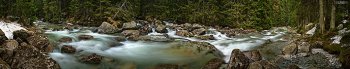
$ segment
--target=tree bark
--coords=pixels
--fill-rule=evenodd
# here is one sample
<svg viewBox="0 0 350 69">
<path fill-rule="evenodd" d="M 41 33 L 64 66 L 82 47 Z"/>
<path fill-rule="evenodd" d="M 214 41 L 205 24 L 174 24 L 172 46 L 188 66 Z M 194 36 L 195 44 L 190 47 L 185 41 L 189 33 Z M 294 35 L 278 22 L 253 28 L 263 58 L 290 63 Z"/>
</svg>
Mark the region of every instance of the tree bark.
<svg viewBox="0 0 350 69">
<path fill-rule="evenodd" d="M 324 16 L 324 5 L 323 0 L 319 0 L 319 23 L 320 27 L 321 31 L 320 29 L 321 34 L 323 34 L 325 29 Z"/>
<path fill-rule="evenodd" d="M 332 0 L 331 7 L 331 15 L 330 26 L 330 30 L 334 30 L 335 26 L 335 17 L 336 9 L 335 4 L 335 0 Z"/>
</svg>

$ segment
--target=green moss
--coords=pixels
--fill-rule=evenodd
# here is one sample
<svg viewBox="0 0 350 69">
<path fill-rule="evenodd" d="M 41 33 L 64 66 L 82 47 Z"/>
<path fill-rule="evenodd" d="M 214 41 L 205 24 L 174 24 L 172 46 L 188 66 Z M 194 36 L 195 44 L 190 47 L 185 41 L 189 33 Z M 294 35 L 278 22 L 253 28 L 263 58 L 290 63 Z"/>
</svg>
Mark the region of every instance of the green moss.
<svg viewBox="0 0 350 69">
<path fill-rule="evenodd" d="M 325 50 L 332 54 L 341 54 L 339 53 L 345 49 L 343 48 L 342 48 L 340 44 L 332 44 L 330 45 L 324 45 L 323 48 Z"/>
<path fill-rule="evenodd" d="M 346 68 L 350 68 L 350 48 L 347 49 L 342 51 L 339 56 L 339 59 L 342 64 L 343 68 L 348 69 Z"/>
</svg>

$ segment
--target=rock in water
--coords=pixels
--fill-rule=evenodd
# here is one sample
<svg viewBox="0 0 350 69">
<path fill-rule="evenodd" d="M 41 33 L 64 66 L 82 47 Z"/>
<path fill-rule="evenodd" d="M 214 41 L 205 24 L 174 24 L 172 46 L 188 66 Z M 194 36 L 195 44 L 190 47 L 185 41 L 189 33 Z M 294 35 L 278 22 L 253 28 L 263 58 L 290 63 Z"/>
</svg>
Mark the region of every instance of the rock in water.
<svg viewBox="0 0 350 69">
<path fill-rule="evenodd" d="M 68 43 L 73 41 L 73 39 L 69 37 L 61 37 L 63 38 L 59 39 L 59 42 Z"/>
<path fill-rule="evenodd" d="M 245 56 L 239 49 L 234 49 L 232 52 L 229 63 L 227 69 L 247 69 L 250 63 L 250 59 Z"/>
<path fill-rule="evenodd" d="M 90 40 L 94 38 L 93 36 L 89 35 L 79 35 L 78 38 L 80 40 Z"/>
<path fill-rule="evenodd" d="M 71 54 L 76 52 L 76 49 L 72 46 L 67 45 L 63 45 L 61 49 L 62 54 L 63 53 L 67 53 Z"/>
<path fill-rule="evenodd" d="M 81 62 L 91 64 L 100 64 L 103 57 L 99 55 L 95 54 L 91 54 L 93 55 L 85 56 L 81 57 L 80 60 Z"/>
<path fill-rule="evenodd" d="M 137 30 L 138 28 L 137 23 L 134 21 L 130 22 L 124 23 L 122 28 L 124 29 L 122 30 Z"/>
<path fill-rule="evenodd" d="M 187 37 L 191 36 L 190 32 L 189 32 L 186 30 L 178 30 L 180 31 L 176 31 L 176 35 L 180 36 L 184 36 Z"/>
<path fill-rule="evenodd" d="M 107 22 L 103 22 L 98 28 L 98 31 L 99 33 L 110 34 L 114 33 L 118 31 L 118 28 Z"/>
<path fill-rule="evenodd" d="M 202 28 L 198 28 L 200 29 L 196 29 L 191 32 L 195 35 L 204 35 L 206 33 L 206 29 Z"/>
<path fill-rule="evenodd" d="M 225 61 L 223 59 L 215 58 L 213 59 L 212 59 L 209 61 L 208 62 L 205 66 L 200 69 L 218 69 L 222 66 L 221 65 L 225 63 Z"/>
<path fill-rule="evenodd" d="M 156 32 L 161 33 L 167 33 L 168 32 L 165 25 L 161 24 L 159 24 L 158 26 L 157 24 L 156 31 Z"/>
<path fill-rule="evenodd" d="M 204 35 L 196 37 L 200 39 L 203 40 L 215 40 L 215 37 L 212 35 Z"/>
</svg>

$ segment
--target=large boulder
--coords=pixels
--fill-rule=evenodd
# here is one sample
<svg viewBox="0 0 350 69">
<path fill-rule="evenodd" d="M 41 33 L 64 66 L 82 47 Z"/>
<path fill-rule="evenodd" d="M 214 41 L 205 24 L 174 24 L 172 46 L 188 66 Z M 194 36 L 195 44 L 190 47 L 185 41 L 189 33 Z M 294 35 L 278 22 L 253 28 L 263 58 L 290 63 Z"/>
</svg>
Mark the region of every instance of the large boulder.
<svg viewBox="0 0 350 69">
<path fill-rule="evenodd" d="M 268 61 L 264 60 L 260 60 L 262 61 L 257 61 L 250 63 L 248 69 L 279 69 L 278 66 L 274 65 Z"/>
<path fill-rule="evenodd" d="M 146 35 L 148 36 L 141 36 L 137 39 L 139 40 L 150 41 L 163 42 L 168 42 L 173 40 L 169 38 L 168 37 L 163 35 L 156 36 L 152 36 Z"/>
<path fill-rule="evenodd" d="M 89 55 L 85 56 L 87 55 L 81 57 L 79 60 L 81 62 L 89 64 L 100 64 L 102 60 L 103 57 L 99 55 L 95 54 L 91 54 L 93 55 Z"/>
<path fill-rule="evenodd" d="M 73 46 L 67 45 L 63 45 L 61 49 L 62 54 L 63 53 L 67 53 L 71 54 L 76 52 L 76 50 Z"/>
<path fill-rule="evenodd" d="M 124 23 L 122 28 L 124 29 L 122 30 L 137 30 L 139 27 L 135 21 L 131 21 L 131 22 Z"/>
<path fill-rule="evenodd" d="M 47 37 L 42 35 L 35 35 L 33 36 L 32 36 L 28 38 L 27 39 L 28 43 L 31 45 L 32 45 L 37 48 L 43 52 L 52 52 L 54 48 L 52 44 L 51 45 Z"/>
<path fill-rule="evenodd" d="M 180 31 L 176 31 L 176 35 L 181 36 L 183 36 L 187 37 L 191 36 L 191 33 L 189 31 L 185 30 L 178 30 Z"/>
<path fill-rule="evenodd" d="M 261 53 L 257 50 L 252 50 L 254 51 L 250 51 L 244 54 L 253 61 L 258 61 L 262 60 L 262 58 Z"/>
<path fill-rule="evenodd" d="M 295 55 L 297 52 L 298 48 L 297 44 L 293 42 L 294 43 L 291 43 L 287 46 L 284 47 L 282 51 L 283 54 L 286 55 Z"/>
<path fill-rule="evenodd" d="M 80 40 L 90 40 L 94 38 L 93 36 L 89 35 L 79 35 L 78 38 Z"/>
<path fill-rule="evenodd" d="M 4 61 L 0 58 L 0 69 L 11 69 L 9 65 Z"/>
<path fill-rule="evenodd" d="M 13 57 L 6 60 L 11 60 L 8 64 L 10 65 L 12 69 L 60 69 L 60 67 L 53 59 L 49 57 L 47 53 L 43 53 L 39 50 L 33 46 L 30 45 L 26 46 L 20 46 L 17 48 L 16 48 L 14 52 L 15 52 L 14 56 L 11 56 Z"/>
<path fill-rule="evenodd" d="M 107 22 L 103 22 L 98 28 L 98 32 L 100 33 L 111 34 L 117 32 L 118 32 L 119 29 L 115 26 L 114 26 L 111 24 Z"/>
<path fill-rule="evenodd" d="M 204 35 L 206 33 L 206 29 L 202 28 L 198 28 L 200 29 L 196 29 L 191 32 L 195 35 Z"/>
<path fill-rule="evenodd" d="M 14 31 L 13 34 L 13 38 L 15 39 L 19 39 L 24 40 L 29 37 L 32 36 L 30 33 L 24 30 L 17 30 L 19 31 Z M 25 42 L 27 42 L 26 40 Z"/>
<path fill-rule="evenodd" d="M 179 65 L 171 64 L 159 64 L 160 65 L 157 65 L 153 68 L 150 69 L 180 69 L 180 66 Z"/>
<path fill-rule="evenodd" d="M 242 52 L 238 49 L 234 49 L 232 52 L 229 63 L 227 67 L 227 69 L 247 69 L 249 65 L 251 60 L 242 53 L 244 52 Z"/>
<path fill-rule="evenodd" d="M 186 49 L 196 50 L 198 50 L 194 52 L 197 53 L 199 53 L 203 55 L 209 54 L 213 54 L 214 56 L 218 58 L 222 58 L 224 57 L 223 53 L 214 46 L 209 43 L 205 42 L 195 42 L 189 41 L 191 42 L 180 42 L 178 43 L 182 46 L 175 46 L 173 47 L 178 47 Z"/>
<path fill-rule="evenodd" d="M 168 32 L 165 25 L 161 24 L 157 24 L 159 25 L 156 25 L 156 30 L 155 28 L 156 32 L 161 33 L 167 33 Z"/>
<path fill-rule="evenodd" d="M 5 59 L 5 61 L 9 62 L 7 61 L 12 61 L 10 60 L 6 60 L 14 57 L 12 57 L 15 51 L 15 48 L 16 50 L 19 46 L 19 43 L 17 41 L 13 40 L 7 40 L 1 45 L 0 46 L 1 49 L 2 47 L 3 51 L 0 55 L 2 55 L 0 57 L 4 59 Z"/>
<path fill-rule="evenodd" d="M 215 59 L 212 59 L 209 61 L 208 62 L 206 65 L 201 68 L 202 69 L 219 69 L 222 65 L 223 64 L 226 62 L 222 59 L 218 58 L 213 58 Z"/>
</svg>

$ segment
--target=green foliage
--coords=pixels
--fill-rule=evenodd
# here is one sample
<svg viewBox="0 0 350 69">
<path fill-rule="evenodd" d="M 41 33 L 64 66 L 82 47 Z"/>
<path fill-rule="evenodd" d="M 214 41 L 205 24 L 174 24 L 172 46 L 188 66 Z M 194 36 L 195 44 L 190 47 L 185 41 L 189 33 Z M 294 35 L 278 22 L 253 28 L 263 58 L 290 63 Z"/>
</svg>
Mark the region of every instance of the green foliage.
<svg viewBox="0 0 350 69">
<path fill-rule="evenodd" d="M 137 18 L 144 19 L 147 17 L 155 18 L 163 20 L 173 20 L 178 22 L 182 22 L 199 23 L 209 25 L 217 25 L 233 27 L 250 28 L 263 29 L 267 29 L 273 26 L 276 26 L 296 24 L 297 18 L 298 9 L 297 9 L 300 2 L 299 0 L 249 0 L 245 1 L 227 0 L 10 0 L 1 0 L 1 3 L 5 3 L 0 5 L 1 9 L 9 10 L 11 12 L 1 12 L 0 15 L 5 16 L 10 15 L 27 17 L 33 19 L 43 18 L 47 21 L 54 23 L 68 22 L 77 23 L 101 23 L 102 21 L 106 21 L 106 17 L 111 17 L 115 19 L 115 20 L 130 21 L 137 19 Z"/>
</svg>

